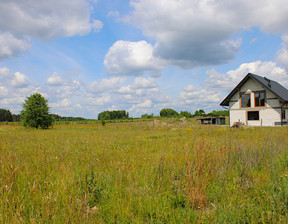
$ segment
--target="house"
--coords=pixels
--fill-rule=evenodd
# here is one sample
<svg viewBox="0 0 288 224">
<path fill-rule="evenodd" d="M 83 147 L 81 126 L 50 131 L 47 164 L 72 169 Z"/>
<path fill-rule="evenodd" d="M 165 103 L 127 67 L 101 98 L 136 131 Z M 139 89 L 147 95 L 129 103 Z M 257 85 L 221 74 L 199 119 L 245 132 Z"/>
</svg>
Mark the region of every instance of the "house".
<svg viewBox="0 0 288 224">
<path fill-rule="evenodd" d="M 248 73 L 243 79 L 232 91 L 221 103 L 220 105 L 224 107 L 226 106 L 229 107 L 229 111 L 230 127 L 236 122 L 240 122 L 246 125 L 255 126 L 272 126 L 287 125 L 288 111 L 288 90 L 281 85 L 277 82 L 264 77 L 259 76 L 254 74 Z"/>
</svg>

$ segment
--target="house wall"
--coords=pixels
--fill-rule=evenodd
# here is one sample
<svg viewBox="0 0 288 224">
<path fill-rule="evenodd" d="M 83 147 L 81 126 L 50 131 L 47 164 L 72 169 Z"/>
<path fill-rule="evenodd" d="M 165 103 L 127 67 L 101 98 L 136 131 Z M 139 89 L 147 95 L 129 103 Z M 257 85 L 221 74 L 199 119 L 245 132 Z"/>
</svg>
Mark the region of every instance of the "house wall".
<svg viewBox="0 0 288 224">
<path fill-rule="evenodd" d="M 265 88 L 263 88 L 261 84 L 250 78 L 239 90 L 231 99 L 229 103 L 230 113 L 230 126 L 232 126 L 234 122 L 238 122 L 239 121 L 247 125 L 256 126 L 274 126 L 276 122 L 281 122 L 281 105 L 279 99 L 275 95 Z M 258 91 L 265 91 L 265 107 L 255 107 L 255 99 L 254 92 Z M 251 107 L 247 108 L 242 108 L 241 105 L 240 93 L 250 93 L 251 99 Z M 248 111 L 259 111 L 259 120 L 253 121 L 248 120 Z M 288 111 L 286 108 L 286 120 L 288 117 Z M 282 109 L 284 109 L 283 107 L 282 105 Z"/>
</svg>

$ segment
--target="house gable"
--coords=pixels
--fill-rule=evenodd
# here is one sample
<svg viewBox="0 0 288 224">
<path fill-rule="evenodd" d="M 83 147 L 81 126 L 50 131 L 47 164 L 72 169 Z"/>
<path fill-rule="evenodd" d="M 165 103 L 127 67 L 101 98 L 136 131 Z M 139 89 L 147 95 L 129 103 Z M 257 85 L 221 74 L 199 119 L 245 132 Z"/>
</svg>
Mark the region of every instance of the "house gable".
<svg viewBox="0 0 288 224">
<path fill-rule="evenodd" d="M 277 82 L 262 77 L 251 73 L 248 73 L 243 79 L 230 93 L 220 104 L 222 106 L 229 106 L 229 102 L 234 95 L 238 92 L 239 92 L 242 87 L 249 79 L 253 79 L 263 87 L 263 89 L 267 90 L 275 95 L 280 101 L 284 103 L 288 103 L 288 90 L 281 85 Z"/>
<path fill-rule="evenodd" d="M 249 78 L 238 90 L 233 93 L 235 94 L 231 96 L 228 106 L 229 106 L 230 110 L 241 109 L 245 109 L 241 105 L 241 95 L 244 94 L 250 94 L 250 106 L 246 108 L 246 110 L 252 109 L 257 107 L 255 103 L 255 93 L 264 93 L 265 97 L 265 105 L 261 107 L 262 106 L 258 106 L 259 109 L 279 106 L 279 100 L 277 96 L 276 96 L 270 91 L 265 88 L 258 82 L 251 78 Z"/>
</svg>

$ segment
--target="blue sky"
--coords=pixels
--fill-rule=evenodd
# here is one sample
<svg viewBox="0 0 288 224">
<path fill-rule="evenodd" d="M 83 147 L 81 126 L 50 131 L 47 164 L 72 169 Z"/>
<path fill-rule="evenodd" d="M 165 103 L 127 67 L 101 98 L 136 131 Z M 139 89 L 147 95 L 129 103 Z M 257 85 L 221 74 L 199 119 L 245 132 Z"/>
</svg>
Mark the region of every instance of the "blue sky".
<svg viewBox="0 0 288 224">
<path fill-rule="evenodd" d="M 14 113 L 19 113 L 26 97 L 35 92 L 39 92 L 48 98 L 51 112 L 64 116 L 80 116 L 88 118 L 97 118 L 98 113 L 107 110 L 127 110 L 133 118 L 145 113 L 153 113 L 157 115 L 162 108 L 170 107 L 178 111 L 185 110 L 192 112 L 203 108 L 206 112 L 222 109 L 219 104 L 240 80 L 249 72 L 268 77 L 288 87 L 288 4 L 283 4 L 283 0 L 234 1 L 226 0 L 117 0 L 55 0 L 47 1 L 25 0 L 0 1 L 0 108 L 10 109 Z"/>
</svg>

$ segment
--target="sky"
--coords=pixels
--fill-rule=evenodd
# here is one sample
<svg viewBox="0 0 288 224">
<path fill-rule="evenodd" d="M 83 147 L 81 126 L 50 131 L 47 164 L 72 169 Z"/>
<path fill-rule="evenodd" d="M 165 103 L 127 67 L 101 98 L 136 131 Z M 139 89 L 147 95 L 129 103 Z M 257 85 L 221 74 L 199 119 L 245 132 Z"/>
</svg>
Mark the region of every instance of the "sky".
<svg viewBox="0 0 288 224">
<path fill-rule="evenodd" d="M 0 0 L 0 108 L 8 109 L 15 114 L 20 113 L 25 98 L 36 92 L 41 93 L 47 99 L 52 113 L 64 116 L 78 116 L 97 119 L 98 113 L 107 110 L 127 110 L 131 117 L 138 117 L 145 113 L 158 115 L 162 108 L 171 108 L 177 111 L 188 111 L 193 113 L 201 108 L 207 112 L 223 109 L 219 104 L 241 80 L 249 72 L 270 78 L 288 88 L 288 0 L 240 0 L 236 1 L 226 0 L 71 0 L 51 0 L 47 1 L 31 0 Z"/>
</svg>

